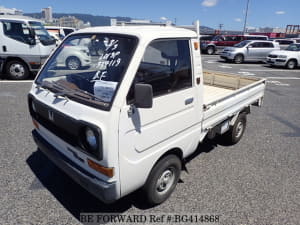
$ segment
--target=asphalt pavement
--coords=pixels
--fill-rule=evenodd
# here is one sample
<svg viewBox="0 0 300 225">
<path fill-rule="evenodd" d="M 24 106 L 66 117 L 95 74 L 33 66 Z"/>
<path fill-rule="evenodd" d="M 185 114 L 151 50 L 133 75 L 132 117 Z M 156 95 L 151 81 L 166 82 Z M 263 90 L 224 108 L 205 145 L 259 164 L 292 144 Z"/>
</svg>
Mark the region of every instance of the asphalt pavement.
<svg viewBox="0 0 300 225">
<path fill-rule="evenodd" d="M 0 81 L 0 203 L 0 224 L 80 224 L 80 213 L 107 213 L 112 212 L 123 215 L 189 215 L 193 214 L 219 216 L 219 222 L 213 223 L 194 223 L 190 221 L 172 222 L 168 224 L 211 224 L 234 225 L 300 225 L 300 117 L 299 113 L 300 101 L 300 69 L 288 70 L 281 68 L 272 68 L 262 63 L 247 63 L 239 65 L 225 62 L 219 59 L 219 55 L 211 56 L 203 55 L 203 65 L 205 69 L 267 78 L 267 83 L 263 108 L 252 107 L 252 112 L 248 117 L 247 129 L 241 141 L 233 146 L 227 146 L 218 140 L 205 142 L 199 145 L 197 151 L 189 159 L 187 166 L 188 173 L 182 172 L 181 179 L 174 193 L 164 204 L 151 208 L 147 208 L 140 199 L 138 193 L 134 193 L 111 205 L 106 205 L 96 199 L 73 181 L 50 162 L 36 147 L 31 137 L 31 131 L 33 127 L 27 108 L 27 94 L 31 85 L 31 80 L 13 82 L 4 80 Z M 162 224 L 153 221 L 147 224 Z"/>
</svg>

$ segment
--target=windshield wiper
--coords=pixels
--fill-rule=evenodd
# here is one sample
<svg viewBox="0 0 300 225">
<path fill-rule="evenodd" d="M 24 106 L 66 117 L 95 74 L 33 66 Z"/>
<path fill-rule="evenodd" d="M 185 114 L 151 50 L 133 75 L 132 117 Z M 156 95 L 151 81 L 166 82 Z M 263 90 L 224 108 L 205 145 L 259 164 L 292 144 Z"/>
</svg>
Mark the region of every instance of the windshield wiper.
<svg viewBox="0 0 300 225">
<path fill-rule="evenodd" d="M 56 81 L 48 82 L 50 81 L 45 81 L 41 84 L 39 84 L 35 87 L 38 89 L 42 88 L 55 92 L 54 97 L 63 97 L 67 99 L 65 100 L 69 100 L 68 98 L 70 97 L 83 99 L 90 102 L 100 104 L 106 107 L 108 107 L 109 103 L 105 102 L 101 98 L 97 97 L 90 93 L 86 91 L 84 91 L 78 88 L 71 88 L 64 85 Z"/>
<path fill-rule="evenodd" d="M 93 101 L 98 100 L 97 103 L 99 103 L 105 106 L 108 106 L 109 104 L 103 101 L 103 99 L 97 97 L 90 93 L 86 91 L 84 91 L 78 88 L 70 88 L 65 86 L 61 84 L 56 81 L 51 82 L 55 84 L 53 85 L 56 86 L 62 89 L 62 91 L 56 93 L 54 96 L 57 97 L 61 96 L 62 97 L 77 97 L 86 99 L 90 101 Z"/>
</svg>

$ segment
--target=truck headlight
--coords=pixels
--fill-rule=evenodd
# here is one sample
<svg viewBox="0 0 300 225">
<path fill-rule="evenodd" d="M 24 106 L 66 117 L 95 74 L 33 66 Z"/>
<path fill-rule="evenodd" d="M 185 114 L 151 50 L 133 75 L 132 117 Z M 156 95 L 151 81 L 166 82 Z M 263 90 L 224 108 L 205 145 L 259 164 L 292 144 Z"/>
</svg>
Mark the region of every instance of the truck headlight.
<svg viewBox="0 0 300 225">
<path fill-rule="evenodd" d="M 98 142 L 97 138 L 98 136 L 95 131 L 88 127 L 85 130 L 85 141 L 88 148 L 94 151 L 98 149 Z"/>
<path fill-rule="evenodd" d="M 103 155 L 102 148 L 102 132 L 100 128 L 92 124 L 88 123 L 84 121 L 81 121 L 82 125 L 80 129 L 78 134 L 79 140 L 79 146 L 82 151 L 95 158 L 98 160 L 102 160 Z"/>
</svg>

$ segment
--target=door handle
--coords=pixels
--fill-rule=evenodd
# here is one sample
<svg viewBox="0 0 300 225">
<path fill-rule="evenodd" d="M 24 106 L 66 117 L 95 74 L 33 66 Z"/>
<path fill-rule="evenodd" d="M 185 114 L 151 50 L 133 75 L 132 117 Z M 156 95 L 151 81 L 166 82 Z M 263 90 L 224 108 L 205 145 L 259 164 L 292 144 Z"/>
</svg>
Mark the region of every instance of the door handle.
<svg viewBox="0 0 300 225">
<path fill-rule="evenodd" d="M 193 98 L 189 98 L 185 100 L 185 105 L 187 105 L 193 103 L 194 98 L 192 97 Z"/>
<path fill-rule="evenodd" d="M 2 47 L 3 52 L 6 52 L 7 50 L 6 46 L 4 44 Z"/>
</svg>

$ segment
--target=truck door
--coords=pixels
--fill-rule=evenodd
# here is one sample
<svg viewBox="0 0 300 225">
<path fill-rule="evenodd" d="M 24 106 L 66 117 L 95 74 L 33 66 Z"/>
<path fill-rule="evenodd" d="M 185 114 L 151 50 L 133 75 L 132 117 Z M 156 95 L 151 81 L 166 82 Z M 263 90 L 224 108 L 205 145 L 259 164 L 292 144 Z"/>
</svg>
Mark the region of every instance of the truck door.
<svg viewBox="0 0 300 225">
<path fill-rule="evenodd" d="M 39 45 L 36 44 L 36 40 L 33 37 L 29 27 L 26 23 L 22 21 L 6 20 L 2 20 L 0 25 L 0 32 L 3 33 L 2 38 L 0 51 L 1 55 L 6 56 L 12 56 L 22 58 L 25 62 L 29 63 L 30 62 L 34 62 L 38 64 L 40 63 L 40 50 Z"/>
<path fill-rule="evenodd" d="M 201 112 L 196 111 L 197 89 L 193 83 L 192 74 L 190 40 L 167 40 L 163 39 L 154 41 L 147 47 L 137 72 L 131 89 L 127 97 L 127 104 L 122 108 L 121 112 L 119 130 L 119 153 L 121 158 L 125 158 L 131 162 L 138 163 L 140 157 L 148 156 L 159 150 L 164 145 L 169 144 L 177 138 L 181 138 L 195 125 L 199 123 Z M 153 89 L 153 106 L 149 109 L 142 109 L 133 107 L 133 110 L 130 110 L 133 98 L 133 87 L 135 83 L 139 83 L 150 84 Z M 129 171 L 128 165 L 121 165 L 120 170 L 121 176 L 123 171 Z M 188 149 L 191 142 L 187 142 L 185 147 Z M 136 170 L 143 169 L 136 166 Z M 129 182 L 123 180 L 122 182 Z"/>
</svg>

